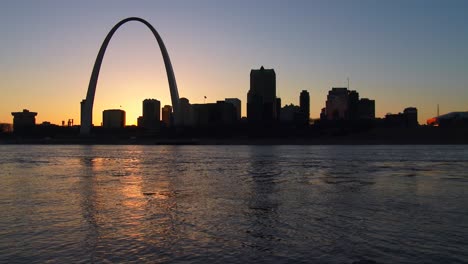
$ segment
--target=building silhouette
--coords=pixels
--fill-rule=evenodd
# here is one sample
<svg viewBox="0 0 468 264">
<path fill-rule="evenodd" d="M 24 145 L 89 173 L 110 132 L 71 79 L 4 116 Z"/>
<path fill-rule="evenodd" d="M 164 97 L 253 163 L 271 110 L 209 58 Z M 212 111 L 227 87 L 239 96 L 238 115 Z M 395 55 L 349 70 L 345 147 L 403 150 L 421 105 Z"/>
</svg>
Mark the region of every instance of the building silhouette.
<svg viewBox="0 0 468 264">
<path fill-rule="evenodd" d="M 282 123 L 289 124 L 296 124 L 301 123 L 301 125 L 304 121 L 303 119 L 304 115 L 302 113 L 300 106 L 299 106 L 291 104 L 289 105 L 285 105 L 285 106 L 281 108 L 280 118 L 280 122 Z"/>
<path fill-rule="evenodd" d="M 125 111 L 118 109 L 111 109 L 109 110 L 104 110 L 103 113 L 103 127 L 106 128 L 121 128 L 125 127 L 126 121 L 126 115 Z"/>
<path fill-rule="evenodd" d="M 225 101 L 226 103 L 230 103 L 230 104 L 234 105 L 236 112 L 236 120 L 239 121 L 240 121 L 241 117 L 241 100 L 237 98 L 226 98 Z"/>
<path fill-rule="evenodd" d="M 200 127 L 213 126 L 221 126 L 232 125 L 237 123 L 237 112 L 235 107 L 233 104 L 222 101 L 217 101 L 216 103 L 200 104 L 192 104 L 193 114 L 193 118 L 194 126 Z"/>
<path fill-rule="evenodd" d="M 266 69 L 262 66 L 259 70 L 251 70 L 250 77 L 250 89 L 247 95 L 247 117 L 250 123 L 270 123 L 277 120 L 276 83 L 276 75 L 274 69 Z"/>
<path fill-rule="evenodd" d="M 188 127 L 193 126 L 194 122 L 193 115 L 193 111 L 192 106 L 187 98 L 180 98 L 179 103 L 180 110 L 179 117 L 179 122 L 181 122 L 177 125 Z"/>
<path fill-rule="evenodd" d="M 34 118 L 38 115 L 37 114 L 36 112 L 30 112 L 29 110 L 25 109 L 21 112 L 13 112 L 11 113 L 13 117 L 13 130 L 15 133 L 20 132 L 27 132 L 34 128 L 36 124 L 36 119 Z"/>
<path fill-rule="evenodd" d="M 159 129 L 160 117 L 160 101 L 159 101 L 155 99 L 145 99 L 143 102 L 143 114 L 139 119 L 138 126 L 149 130 L 155 130 Z"/>
<path fill-rule="evenodd" d="M 358 115 L 359 107 L 359 94 L 357 91 L 351 90 L 352 91 L 348 91 L 348 103 L 347 110 L 345 115 L 345 119 L 348 120 L 358 120 L 359 118 L 359 113 Z"/>
<path fill-rule="evenodd" d="M 172 106 L 168 105 L 165 105 L 162 109 L 162 120 L 163 122 L 166 127 L 170 127 L 173 126 L 173 119 Z"/>
<path fill-rule="evenodd" d="M 216 106 L 217 117 L 216 120 L 219 125 L 233 125 L 237 123 L 240 119 L 240 117 L 238 113 L 238 108 L 233 104 L 229 102 L 223 101 L 217 101 Z M 239 99 L 238 104 L 240 107 L 240 101 Z"/>
<path fill-rule="evenodd" d="M 468 112 L 451 112 L 446 114 L 434 117 L 431 118 L 427 120 L 427 125 L 433 126 L 448 127 L 468 127 Z"/>
<path fill-rule="evenodd" d="M 327 120 L 343 120 L 347 118 L 348 104 L 348 98 L 349 92 L 347 88 L 332 88 L 328 93 L 326 103 L 325 111 L 325 115 Z"/>
<path fill-rule="evenodd" d="M 0 133 L 9 133 L 13 132 L 13 128 L 12 124 L 4 123 L 0 123 Z"/>
<path fill-rule="evenodd" d="M 346 88 L 333 88 L 329 92 L 327 96 L 326 106 L 322 110 L 321 115 L 321 119 L 330 120 L 352 120 L 375 119 L 375 101 L 365 98 L 359 99 L 359 93 L 356 91 L 351 91 Z"/>
<path fill-rule="evenodd" d="M 302 90 L 302 91 L 300 94 L 300 99 L 299 97 L 300 105 L 300 112 L 303 116 L 303 120 L 304 124 L 308 124 L 309 123 L 310 115 L 310 96 L 308 91 L 304 90 Z"/>
<path fill-rule="evenodd" d="M 359 100 L 358 111 L 358 118 L 362 120 L 363 119 L 375 119 L 375 101 L 367 98 L 363 98 Z"/>
<path fill-rule="evenodd" d="M 417 108 L 415 107 L 409 107 L 404 109 L 403 114 L 405 115 L 406 121 L 406 125 L 409 127 L 416 127 L 419 125 L 418 120 L 418 115 Z"/>
<path fill-rule="evenodd" d="M 408 128 L 412 127 L 416 127 L 419 125 L 417 119 L 417 109 L 414 107 L 409 107 L 404 109 L 403 113 L 393 114 L 387 114 L 384 119 L 384 124 L 388 127 L 404 127 Z"/>
<path fill-rule="evenodd" d="M 87 109 L 86 111 L 86 99 L 83 99 L 80 103 L 80 120 L 82 121 L 87 118 L 88 114 L 87 112 L 86 114 Z M 80 124 L 80 130 L 82 125 L 83 127 L 83 124 Z M 88 125 L 93 126 L 92 122 L 91 124 Z M 91 131 L 88 131 L 88 135 L 89 133 Z M 91 129 L 90 127 L 89 129 Z"/>
<path fill-rule="evenodd" d="M 281 110 L 281 98 L 278 98 L 277 96 L 276 101 L 276 119 L 279 120 L 280 120 Z"/>
</svg>

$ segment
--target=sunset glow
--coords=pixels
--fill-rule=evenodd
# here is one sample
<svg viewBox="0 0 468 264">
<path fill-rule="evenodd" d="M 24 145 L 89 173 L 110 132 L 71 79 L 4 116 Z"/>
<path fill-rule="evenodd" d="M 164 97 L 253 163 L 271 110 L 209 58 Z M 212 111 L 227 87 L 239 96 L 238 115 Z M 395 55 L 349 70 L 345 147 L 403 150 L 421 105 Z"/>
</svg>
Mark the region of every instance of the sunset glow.
<svg viewBox="0 0 468 264">
<path fill-rule="evenodd" d="M 441 113 L 466 109 L 468 98 L 467 57 L 468 33 L 464 2 L 445 3 L 428 1 L 364 2 L 358 7 L 347 1 L 318 2 L 300 1 L 290 4 L 280 1 L 247 2 L 183 1 L 133 4 L 124 2 L 112 2 L 109 12 L 100 11 L 108 2 L 63 3 L 58 1 L 25 2 L 17 1 L 4 4 L 0 12 L 2 40 L 0 78 L 1 95 L 0 123 L 12 123 L 11 112 L 26 109 L 38 112 L 37 120 L 61 124 L 61 120 L 74 119 L 75 125 L 80 123 L 80 101 L 85 98 L 92 67 L 102 41 L 112 26 L 123 18 L 134 15 L 144 18 L 154 25 L 163 38 L 171 58 L 177 81 L 180 97 L 186 97 L 193 103 L 212 102 L 229 97 L 239 98 L 242 102 L 242 114 L 246 116 L 246 95 L 249 88 L 249 71 L 263 65 L 267 68 L 274 68 L 277 74 L 277 94 L 282 100 L 282 104 L 298 103 L 299 92 L 305 88 L 311 94 L 311 118 L 318 118 L 329 88 L 346 86 L 349 76 L 351 89 L 357 90 L 361 97 L 376 99 L 376 117 L 382 117 L 387 113 L 397 113 L 409 106 L 418 107 L 420 123 L 435 115 L 437 103 L 441 108 Z M 121 109 L 126 111 L 128 125 L 136 124 L 144 98 L 160 99 L 162 106 L 170 103 L 169 89 L 163 61 L 157 43 L 149 30 L 139 23 L 130 22 L 119 29 L 112 40 L 105 56 L 97 88 L 93 118 L 94 125 L 101 125 L 103 109 Z"/>
</svg>

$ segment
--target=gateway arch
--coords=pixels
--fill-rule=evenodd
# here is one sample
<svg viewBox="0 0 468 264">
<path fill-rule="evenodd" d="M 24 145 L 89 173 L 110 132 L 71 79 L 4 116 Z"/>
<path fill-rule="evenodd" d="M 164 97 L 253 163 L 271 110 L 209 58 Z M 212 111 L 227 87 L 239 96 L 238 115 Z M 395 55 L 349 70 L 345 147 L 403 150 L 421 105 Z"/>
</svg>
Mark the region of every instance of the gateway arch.
<svg viewBox="0 0 468 264">
<path fill-rule="evenodd" d="M 169 85 L 171 97 L 172 106 L 174 110 L 174 121 L 178 122 L 179 104 L 179 96 L 175 77 L 171 62 L 166 48 L 161 37 L 153 26 L 145 20 L 137 17 L 131 17 L 123 20 L 116 24 L 107 35 L 103 43 L 102 44 L 96 59 L 90 80 L 87 92 L 86 99 L 81 102 L 81 120 L 80 135 L 89 135 L 92 124 L 92 115 L 94 100 L 100 69 L 106 49 L 113 35 L 118 28 L 129 21 L 137 21 L 142 23 L 148 27 L 152 32 L 157 41 L 163 57 Z"/>
</svg>

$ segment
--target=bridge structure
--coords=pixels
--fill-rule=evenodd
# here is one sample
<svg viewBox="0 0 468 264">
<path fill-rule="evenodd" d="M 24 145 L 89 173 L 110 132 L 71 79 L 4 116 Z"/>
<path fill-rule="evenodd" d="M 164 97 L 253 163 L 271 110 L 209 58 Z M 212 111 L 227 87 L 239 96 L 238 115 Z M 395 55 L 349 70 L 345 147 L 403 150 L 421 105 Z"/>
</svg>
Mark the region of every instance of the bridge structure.
<svg viewBox="0 0 468 264">
<path fill-rule="evenodd" d="M 136 17 L 129 17 L 117 23 L 110 31 L 107 35 L 102 44 L 96 59 L 93 69 L 88 87 L 86 98 L 81 103 L 81 118 L 80 135 L 88 135 L 91 133 L 92 121 L 92 114 L 97 83 L 102 62 L 108 45 L 112 37 L 119 27 L 128 22 L 133 21 L 141 22 L 150 29 L 156 39 L 162 54 L 169 84 L 172 105 L 174 113 L 174 120 L 177 125 L 179 117 L 179 96 L 175 76 L 168 52 L 160 35 L 152 25 L 144 19 Z"/>
</svg>

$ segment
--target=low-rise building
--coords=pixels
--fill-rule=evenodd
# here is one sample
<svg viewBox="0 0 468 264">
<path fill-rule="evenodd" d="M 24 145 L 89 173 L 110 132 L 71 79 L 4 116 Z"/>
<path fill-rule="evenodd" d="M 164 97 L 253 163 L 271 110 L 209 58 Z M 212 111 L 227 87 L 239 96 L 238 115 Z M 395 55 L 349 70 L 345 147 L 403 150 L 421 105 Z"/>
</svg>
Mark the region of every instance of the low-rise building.
<svg viewBox="0 0 468 264">
<path fill-rule="evenodd" d="M 126 121 L 126 115 L 125 111 L 118 109 L 111 109 L 109 110 L 104 110 L 103 113 L 103 127 L 106 128 L 121 128 L 125 127 Z"/>
<path fill-rule="evenodd" d="M 13 117 L 13 130 L 16 132 L 20 132 L 27 131 L 34 128 L 36 124 L 36 119 L 34 118 L 38 115 L 37 114 L 36 112 L 30 112 L 29 110 L 25 109 L 21 112 L 13 112 L 11 113 Z"/>
</svg>

